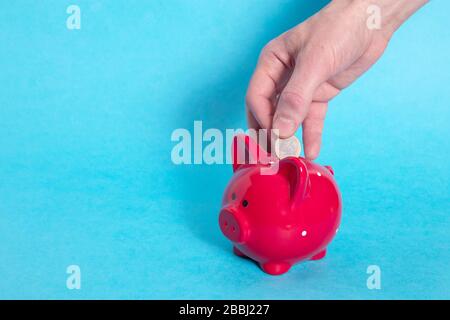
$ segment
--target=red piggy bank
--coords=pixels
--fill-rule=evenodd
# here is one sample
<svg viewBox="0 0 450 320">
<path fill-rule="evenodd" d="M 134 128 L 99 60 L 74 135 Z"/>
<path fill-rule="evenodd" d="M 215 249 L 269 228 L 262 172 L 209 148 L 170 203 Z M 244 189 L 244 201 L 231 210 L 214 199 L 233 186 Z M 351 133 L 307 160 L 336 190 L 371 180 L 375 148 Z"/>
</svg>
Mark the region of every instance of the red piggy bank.
<svg viewBox="0 0 450 320">
<path fill-rule="evenodd" d="M 289 157 L 282 160 L 275 159 L 261 148 L 247 135 L 239 135 L 234 138 L 232 149 L 234 174 L 225 191 L 219 218 L 219 224 L 222 232 L 234 245 L 233 250 L 238 256 L 247 257 L 259 263 L 263 271 L 272 275 L 279 275 L 288 271 L 293 264 L 305 260 L 318 260 L 325 256 L 327 246 L 336 234 L 340 223 L 342 207 L 342 199 L 333 175 L 333 170 L 327 166 L 323 167 L 300 157 Z M 238 154 L 245 155 L 246 162 L 238 161 Z"/>
</svg>

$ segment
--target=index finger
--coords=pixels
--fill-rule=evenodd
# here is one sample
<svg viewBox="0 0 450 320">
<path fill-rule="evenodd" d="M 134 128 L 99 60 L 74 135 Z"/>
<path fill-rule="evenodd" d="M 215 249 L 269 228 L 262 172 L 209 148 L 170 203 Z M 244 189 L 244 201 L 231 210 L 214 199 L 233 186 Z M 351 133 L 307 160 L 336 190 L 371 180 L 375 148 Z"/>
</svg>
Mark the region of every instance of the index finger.
<svg viewBox="0 0 450 320">
<path fill-rule="evenodd" d="M 277 56 L 273 51 L 263 51 L 258 64 L 250 81 L 246 97 L 246 101 L 247 107 L 250 113 L 248 117 L 249 126 L 256 129 L 256 122 L 260 128 L 267 129 L 271 128 L 272 120 L 275 110 L 275 99 L 280 87 L 282 86 L 284 76 L 287 72 L 286 66 Z"/>
</svg>

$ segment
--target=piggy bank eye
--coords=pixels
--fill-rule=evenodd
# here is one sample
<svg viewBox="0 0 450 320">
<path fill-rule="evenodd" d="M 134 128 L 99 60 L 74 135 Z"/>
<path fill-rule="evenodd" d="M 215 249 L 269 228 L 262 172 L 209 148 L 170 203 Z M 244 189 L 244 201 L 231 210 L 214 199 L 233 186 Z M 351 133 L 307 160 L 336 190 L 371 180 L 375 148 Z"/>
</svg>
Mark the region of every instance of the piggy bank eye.
<svg viewBox="0 0 450 320">
<path fill-rule="evenodd" d="M 236 194 L 234 193 L 232 193 L 231 198 L 233 200 L 237 199 L 236 198 Z"/>
<path fill-rule="evenodd" d="M 247 207 L 248 205 L 248 201 L 247 200 L 243 200 L 242 203 L 243 207 Z"/>
</svg>

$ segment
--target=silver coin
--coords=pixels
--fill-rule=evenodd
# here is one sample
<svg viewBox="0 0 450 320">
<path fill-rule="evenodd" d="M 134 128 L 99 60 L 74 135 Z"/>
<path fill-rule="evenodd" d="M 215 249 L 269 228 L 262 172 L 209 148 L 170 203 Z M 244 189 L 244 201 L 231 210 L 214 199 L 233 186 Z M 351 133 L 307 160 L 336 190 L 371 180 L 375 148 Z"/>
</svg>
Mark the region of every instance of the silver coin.
<svg viewBox="0 0 450 320">
<path fill-rule="evenodd" d="M 279 159 L 283 159 L 287 157 L 299 157 L 301 153 L 301 145 L 297 137 L 295 136 L 291 136 L 291 137 L 286 139 L 282 139 L 280 138 L 275 141 L 275 153 Z"/>
</svg>

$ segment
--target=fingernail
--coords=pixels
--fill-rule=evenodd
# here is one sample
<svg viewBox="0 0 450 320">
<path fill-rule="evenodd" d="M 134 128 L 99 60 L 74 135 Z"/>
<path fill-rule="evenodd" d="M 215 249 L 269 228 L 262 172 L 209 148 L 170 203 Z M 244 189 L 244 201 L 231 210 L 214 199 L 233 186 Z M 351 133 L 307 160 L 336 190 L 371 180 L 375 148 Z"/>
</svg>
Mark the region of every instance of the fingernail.
<svg viewBox="0 0 450 320">
<path fill-rule="evenodd" d="M 282 138 L 286 138 L 292 136 L 295 132 L 297 128 L 296 125 L 295 121 L 293 119 L 282 116 L 277 116 L 274 120 L 273 127 L 274 129 L 278 129 L 279 131 L 279 136 Z"/>
</svg>

